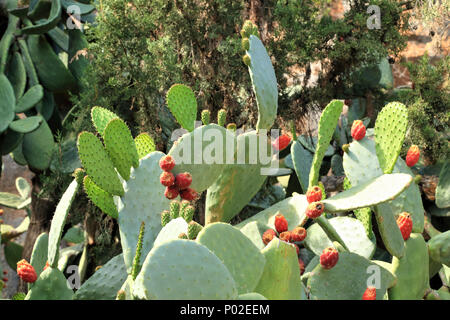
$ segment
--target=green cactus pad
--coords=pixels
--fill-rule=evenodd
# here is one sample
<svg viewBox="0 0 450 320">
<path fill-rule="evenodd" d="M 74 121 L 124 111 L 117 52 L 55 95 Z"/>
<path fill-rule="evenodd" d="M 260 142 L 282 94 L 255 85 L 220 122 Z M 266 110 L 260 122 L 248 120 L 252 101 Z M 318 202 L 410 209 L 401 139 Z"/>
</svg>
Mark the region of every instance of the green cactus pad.
<svg viewBox="0 0 450 320">
<path fill-rule="evenodd" d="M 270 300 L 302 300 L 302 285 L 300 277 L 300 271 L 296 249 L 291 245 L 275 237 L 261 252 L 264 256 L 266 260 L 263 273 L 257 286 L 254 291 L 262 295 Z"/>
<path fill-rule="evenodd" d="M 113 199 L 113 196 L 96 185 L 89 176 L 85 176 L 83 181 L 84 189 L 87 195 L 92 202 L 105 213 L 113 218 L 117 219 L 118 213 L 116 206 Z"/>
<path fill-rule="evenodd" d="M 270 129 L 275 121 L 278 105 L 278 95 L 277 82 L 274 69 L 270 58 L 263 44 L 259 38 L 254 35 L 249 36 L 250 44 L 250 48 L 246 53 L 250 57 L 251 63 L 249 66 L 249 72 L 256 98 L 258 107 L 258 121 L 256 126 L 257 130 L 264 129 Z"/>
<path fill-rule="evenodd" d="M 78 190 L 79 185 L 74 179 L 62 196 L 60 201 L 57 206 L 53 217 L 49 234 L 48 259 L 50 266 L 57 267 L 59 248 L 61 238 L 66 219 L 70 209 L 72 203 Z"/>
<path fill-rule="evenodd" d="M 167 241 L 171 240 L 178 239 L 178 236 L 182 233 L 186 233 L 187 235 L 188 225 L 186 222 L 183 218 L 180 217 L 170 221 L 167 225 L 162 228 L 155 240 L 153 245 L 154 247 L 158 246 Z"/>
<path fill-rule="evenodd" d="M 134 139 L 136 148 L 138 153 L 139 159 L 141 159 L 147 155 L 148 154 L 156 150 L 155 144 L 153 140 L 149 134 L 145 133 L 141 133 Z"/>
<path fill-rule="evenodd" d="M 38 277 L 40 277 L 39 276 L 43 270 L 48 260 L 48 251 L 49 235 L 46 233 L 42 233 L 37 237 L 33 247 L 33 250 L 31 256 L 30 263 L 34 268 Z"/>
<path fill-rule="evenodd" d="M 44 90 L 42 86 L 40 85 L 36 85 L 32 87 L 19 99 L 18 98 L 15 108 L 15 112 L 17 113 L 21 113 L 26 111 L 30 109 L 42 100 L 44 95 Z"/>
<path fill-rule="evenodd" d="M 220 221 L 224 222 L 228 222 L 242 210 L 250 201 L 259 190 L 268 177 L 261 174 L 261 170 L 270 164 L 262 164 L 259 157 L 254 156 L 265 151 L 260 149 L 261 139 L 265 139 L 266 135 L 257 134 L 255 130 L 238 136 L 237 141 L 236 164 L 227 165 L 219 177 L 208 189 L 206 198 L 205 223 L 207 224 Z M 270 152 L 269 138 L 267 141 L 266 151 Z M 242 155 L 245 154 L 245 160 Z"/>
<path fill-rule="evenodd" d="M 435 202 L 437 207 L 440 208 L 446 208 L 450 207 L 450 161 L 447 160 L 443 166 L 440 172 L 439 176 L 439 180 L 438 184 L 436 188 L 435 196 L 436 198 Z"/>
<path fill-rule="evenodd" d="M 305 221 L 306 217 L 305 213 L 308 203 L 305 196 L 294 193 L 292 197 L 287 198 L 260 212 L 253 216 L 236 225 L 237 229 L 241 229 L 248 224 L 254 221 L 256 221 L 262 225 L 266 226 L 269 228 L 275 229 L 274 223 L 276 214 L 279 212 L 283 214 L 286 219 L 288 223 L 289 228 L 292 229 L 301 224 Z"/>
<path fill-rule="evenodd" d="M 95 135 L 89 132 L 83 132 L 79 134 L 77 143 L 79 156 L 84 168 L 95 184 L 112 195 L 124 195 L 124 190 L 120 180 L 114 168 L 113 164 L 101 142 Z"/>
<path fill-rule="evenodd" d="M 184 134 L 181 138 L 176 141 L 168 154 L 174 158 L 176 164 L 172 172 L 174 175 L 184 172 L 189 172 L 192 176 L 192 183 L 190 187 L 196 191 L 201 192 L 207 189 L 221 174 L 227 163 L 232 162 L 235 150 L 236 139 L 234 134 L 224 128 L 214 124 L 199 127 L 189 133 Z"/>
<path fill-rule="evenodd" d="M 336 217 L 328 220 L 329 222 L 346 245 L 349 251 L 360 255 L 366 258 L 370 259 L 375 252 L 376 246 L 374 242 L 367 237 L 363 224 L 359 221 L 350 217 Z M 333 246 L 332 240 L 330 240 L 319 224 L 315 223 L 307 229 L 307 236 L 305 240 L 305 245 L 318 256 L 320 256 L 325 248 Z"/>
<path fill-rule="evenodd" d="M 383 172 L 380 167 L 375 151 L 375 142 L 369 139 L 363 139 L 359 141 L 355 141 L 350 144 L 349 152 L 344 154 L 344 168 L 347 176 L 353 186 L 363 183 L 373 178 L 381 176 Z M 397 217 L 402 212 L 409 212 L 413 221 L 413 232 L 419 233 L 423 232 L 424 224 L 424 209 L 419 188 L 417 184 L 411 183 L 409 187 L 395 198 L 394 200 L 383 203 L 377 206 L 385 215 L 388 212 Z M 408 168 L 403 160 L 399 157 L 392 173 L 405 173 L 410 175 L 414 178 L 412 171 Z"/>
<path fill-rule="evenodd" d="M 291 150 L 292 160 L 298 179 L 301 185 L 303 191 L 306 192 L 308 188 L 309 184 L 309 176 L 312 164 L 313 159 L 313 155 L 307 150 L 303 146 L 300 142 L 294 141 L 291 146 Z"/>
<path fill-rule="evenodd" d="M 118 292 L 117 291 L 116 300 L 133 300 L 134 298 L 132 294 L 134 283 L 133 277 L 130 275 L 129 275 Z M 122 296 L 120 298 L 119 293 L 120 291 L 122 294 Z"/>
<path fill-rule="evenodd" d="M 399 156 L 406 132 L 408 121 L 408 111 L 402 103 L 396 102 L 391 102 L 384 107 L 378 115 L 376 120 L 374 129 L 376 145 L 376 154 L 378 158 L 380 166 L 383 172 L 388 174 L 392 172 Z"/>
<path fill-rule="evenodd" d="M 404 241 L 402 235 L 394 217 L 391 212 L 382 209 L 378 207 L 375 207 L 375 215 L 379 232 L 387 251 L 392 255 L 401 258 L 404 254 Z"/>
<path fill-rule="evenodd" d="M 112 119 L 119 118 L 116 114 L 104 108 L 98 106 L 91 108 L 91 118 L 92 122 L 98 133 L 102 136 L 104 135 L 104 129 L 105 131 L 107 125 Z"/>
<path fill-rule="evenodd" d="M 27 77 L 25 68 L 22 56 L 19 52 L 12 53 L 12 55 L 7 68 L 6 74 L 14 90 L 16 100 L 20 98 L 23 94 L 25 90 L 27 83 Z"/>
<path fill-rule="evenodd" d="M 236 285 L 230 273 L 223 263 L 206 247 L 194 241 L 188 241 L 179 239 L 166 242 L 154 248 L 148 255 L 143 265 L 141 272 L 136 279 L 133 292 L 133 295 L 140 299 L 146 299 L 157 300 L 161 299 L 170 300 L 231 300 L 237 298 L 237 292 Z"/>
<path fill-rule="evenodd" d="M 240 294 L 237 298 L 237 300 L 268 300 L 264 296 L 258 293 L 252 292 L 248 293 Z"/>
<path fill-rule="evenodd" d="M 182 127 L 190 132 L 194 130 L 194 124 L 196 119 L 197 113 L 197 103 L 195 95 L 191 88 L 185 85 L 181 84 L 174 84 L 169 90 L 166 97 L 167 105 L 169 109 L 175 118 Z"/>
<path fill-rule="evenodd" d="M 262 240 L 262 236 L 264 232 L 268 229 L 268 226 L 260 222 L 256 221 L 253 221 L 248 223 L 239 230 L 246 236 L 246 237 L 250 239 L 255 246 L 260 250 L 262 250 L 265 246 L 264 242 Z"/>
<path fill-rule="evenodd" d="M 226 223 L 212 223 L 205 227 L 198 235 L 196 241 L 205 246 L 215 254 L 224 264 L 230 272 L 236 283 L 237 289 L 239 294 L 252 292 L 258 283 L 264 269 L 265 259 L 258 248 L 244 235 L 237 229 Z"/>
<path fill-rule="evenodd" d="M 12 86 L 8 79 L 4 74 L 0 74 L 0 95 L 2 98 L 0 101 L 0 134 L 7 129 L 9 125 L 14 119 L 15 115 L 14 111 L 16 102 L 14 91 Z"/>
<path fill-rule="evenodd" d="M 354 210 L 355 217 L 363 224 L 366 231 L 367 236 L 371 239 L 375 236 L 374 235 L 372 228 L 372 212 L 371 208 L 360 208 L 362 209 L 358 209 Z"/>
<path fill-rule="evenodd" d="M 441 263 L 449 267 L 450 267 L 450 230 L 435 236 L 428 241 L 428 248 L 430 256 L 433 260 Z"/>
<path fill-rule="evenodd" d="M 16 120 L 10 123 L 9 128 L 10 129 L 16 132 L 21 133 L 28 133 L 33 131 L 39 127 L 43 119 L 41 116 L 33 116 L 25 118 L 17 120 Z"/>
<path fill-rule="evenodd" d="M 382 265 L 374 261 L 371 261 L 357 254 L 349 252 L 339 253 L 339 259 L 336 265 L 332 268 L 328 270 L 323 268 L 320 264 L 313 269 L 307 281 L 307 289 L 310 293 L 310 298 L 314 300 L 361 300 L 364 293 L 368 285 L 372 285 L 372 276 L 374 280 L 379 279 L 379 287 L 376 291 L 376 300 L 382 300 L 385 295 L 387 290 L 394 283 L 394 277 L 389 270 L 385 269 Z M 376 271 L 373 273 L 368 272 L 371 269 Z"/>
<path fill-rule="evenodd" d="M 128 180 L 130 176 L 130 167 L 138 167 L 139 163 L 139 158 L 133 138 L 129 129 L 123 120 L 119 119 L 112 119 L 107 125 L 104 131 L 104 144 L 109 156 L 117 170 L 123 179 Z"/>
<path fill-rule="evenodd" d="M 165 187 L 159 183 L 159 177 L 163 170 L 159 166 L 159 161 L 165 154 L 155 151 L 140 160 L 140 164 L 138 168 L 132 168 L 129 180 L 123 183 L 125 194 L 119 199 L 117 207 L 119 214 L 118 220 L 125 263 L 129 273 L 134 258 L 141 222 L 144 221 L 146 225 L 142 251 L 142 255 L 145 257 L 152 247 L 154 241 L 161 228 L 161 212 L 169 207 L 170 201 L 164 195 Z"/>
<path fill-rule="evenodd" d="M 397 173 L 395 174 L 387 174 L 368 180 L 353 187 L 352 188 L 339 193 L 334 196 L 323 201 L 325 207 L 325 211 L 331 213 L 348 211 L 366 207 L 374 206 L 393 199 L 411 185 L 413 180 L 412 176 L 404 173 Z"/>
<path fill-rule="evenodd" d="M 127 273 L 122 254 L 119 254 L 111 259 L 91 276 L 76 292 L 73 299 L 80 300 L 115 300 L 117 292 L 126 280 L 128 275 Z"/>
<path fill-rule="evenodd" d="M 48 168 L 50 164 L 51 159 L 53 155 L 55 144 L 52 132 L 46 121 L 43 120 L 38 128 L 31 132 L 25 134 L 22 143 L 22 149 L 23 155 L 29 166 L 36 169 L 40 170 L 44 170 Z"/>
<path fill-rule="evenodd" d="M 332 137 L 343 109 L 343 102 L 338 100 L 332 100 L 323 111 L 320 118 L 318 126 L 318 139 L 316 149 L 314 155 L 311 169 L 309 175 L 309 186 L 313 186 L 317 185 L 319 178 L 319 172 L 322 162 L 325 153 L 329 147 Z"/>
<path fill-rule="evenodd" d="M 419 300 L 423 299 L 426 290 L 429 286 L 429 259 L 427 246 L 421 234 L 412 233 L 405 244 L 405 255 L 401 258 L 393 257 L 391 270 L 397 278 L 397 282 L 395 286 L 389 289 L 389 298 L 392 300 Z"/>
<path fill-rule="evenodd" d="M 26 295 L 25 300 L 72 300 L 73 296 L 73 289 L 68 288 L 66 279 L 64 275 L 61 271 L 56 268 L 49 267 L 42 272 L 36 281 L 28 292 L 27 297 Z"/>
</svg>

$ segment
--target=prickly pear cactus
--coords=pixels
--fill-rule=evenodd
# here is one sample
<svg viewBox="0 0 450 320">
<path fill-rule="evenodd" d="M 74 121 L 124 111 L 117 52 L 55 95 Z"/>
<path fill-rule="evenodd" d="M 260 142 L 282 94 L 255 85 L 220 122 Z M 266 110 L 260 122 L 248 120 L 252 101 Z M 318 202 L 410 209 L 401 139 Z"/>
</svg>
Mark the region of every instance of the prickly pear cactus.
<svg viewBox="0 0 450 320">
<path fill-rule="evenodd" d="M 94 126 L 99 134 L 102 136 L 104 135 L 104 130 L 105 130 L 108 123 L 112 120 L 116 118 L 119 118 L 116 114 L 104 108 L 98 106 L 91 108 L 91 118 Z"/>
<path fill-rule="evenodd" d="M 232 276 L 228 270 L 218 257 L 213 254 L 209 249 L 194 241 L 177 239 L 165 242 L 158 246 L 153 248 L 146 258 L 141 271 L 136 279 L 133 290 L 133 295 L 140 299 L 146 299 L 157 300 L 161 299 L 172 300 L 201 300 L 210 299 L 214 300 L 231 299 L 236 299 L 238 295 L 236 285 Z"/>
<path fill-rule="evenodd" d="M 42 272 L 36 281 L 32 286 L 25 298 L 25 300 L 72 300 L 73 296 L 73 290 L 67 287 L 67 280 L 62 272 L 56 268 L 49 267 Z"/>
<path fill-rule="evenodd" d="M 42 233 L 42 234 L 38 236 L 33 247 L 32 255 L 31 256 L 30 263 L 34 268 L 37 275 L 39 278 L 39 276 L 43 270 L 48 260 L 48 245 L 49 237 L 47 233 Z"/>
<path fill-rule="evenodd" d="M 406 132 L 408 121 L 408 111 L 404 105 L 398 102 L 391 102 L 384 107 L 378 115 L 375 124 L 374 132 L 375 132 L 376 152 L 382 172 L 388 174 L 392 172 L 399 156 Z"/>
<path fill-rule="evenodd" d="M 434 261 L 438 262 L 450 267 L 450 230 L 433 237 L 433 238 L 428 241 L 428 248 L 430 256 Z"/>
<path fill-rule="evenodd" d="M 167 106 L 178 122 L 183 128 L 189 131 L 193 131 L 197 113 L 197 103 L 194 92 L 188 86 L 181 84 L 176 84 L 171 87 L 167 93 L 166 102 L 167 100 Z"/>
<path fill-rule="evenodd" d="M 117 207 L 116 206 L 113 199 L 113 195 L 107 192 L 101 188 L 96 185 L 93 181 L 90 176 L 85 176 L 83 182 L 84 190 L 91 201 L 105 213 L 114 218 L 118 217 Z"/>
<path fill-rule="evenodd" d="M 444 164 L 440 172 L 439 177 L 439 181 L 437 186 L 435 196 L 436 194 L 436 200 L 435 200 L 437 208 L 446 208 L 450 207 L 450 162 L 448 159 Z"/>
<path fill-rule="evenodd" d="M 299 141 L 294 141 L 291 146 L 291 152 L 293 165 L 299 181 L 301 185 L 303 191 L 306 192 L 308 188 L 309 184 L 309 176 L 313 161 L 313 155 L 306 149 L 303 146 Z"/>
<path fill-rule="evenodd" d="M 256 246 L 236 228 L 228 224 L 222 223 L 212 223 L 205 227 L 198 235 L 196 241 L 205 246 L 215 254 L 224 264 L 230 272 L 236 283 L 239 294 L 252 292 L 255 288 L 263 272 L 265 263 L 265 259 Z"/>
<path fill-rule="evenodd" d="M 154 242 L 154 247 L 158 246 L 167 241 L 171 240 L 178 239 L 180 234 L 183 233 L 187 234 L 188 230 L 188 224 L 183 218 L 179 217 L 170 221 L 167 225 L 162 228 Z"/>
<path fill-rule="evenodd" d="M 263 273 L 257 286 L 254 291 L 271 300 L 301 300 L 303 287 L 301 281 L 297 254 L 296 253 L 296 249 L 291 245 L 275 237 L 261 252 L 264 255 L 266 262 Z"/>
<path fill-rule="evenodd" d="M 143 158 L 143 157 L 152 152 L 155 151 L 155 144 L 153 140 L 149 134 L 145 133 L 141 133 L 134 139 L 136 148 L 138 153 L 139 159 Z"/>
</svg>

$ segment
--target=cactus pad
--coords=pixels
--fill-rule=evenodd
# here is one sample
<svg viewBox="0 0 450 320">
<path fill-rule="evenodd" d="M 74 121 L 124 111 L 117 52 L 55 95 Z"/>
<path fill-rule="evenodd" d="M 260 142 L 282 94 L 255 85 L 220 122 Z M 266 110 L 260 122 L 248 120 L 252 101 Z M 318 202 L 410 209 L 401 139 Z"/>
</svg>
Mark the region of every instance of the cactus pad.
<svg viewBox="0 0 450 320">
<path fill-rule="evenodd" d="M 30 167 L 40 170 L 44 170 L 48 168 L 50 164 L 51 159 L 53 155 L 55 144 L 52 132 L 46 121 L 42 120 L 42 121 L 38 128 L 31 132 L 25 134 L 22 143 L 22 152 L 25 159 Z"/>
<path fill-rule="evenodd" d="M 436 200 L 435 200 L 437 208 L 445 208 L 450 207 L 450 162 L 448 159 L 443 166 L 440 172 L 439 177 L 439 181 L 437 186 L 435 196 L 436 194 Z"/>
<path fill-rule="evenodd" d="M 143 265 L 141 272 L 136 279 L 133 292 L 135 296 L 141 299 L 192 300 L 207 300 L 237 299 L 237 293 L 236 285 L 230 273 L 223 263 L 206 247 L 194 241 L 188 241 L 179 239 L 166 242 L 154 248 L 148 255 Z"/>
<path fill-rule="evenodd" d="M 237 300 L 268 300 L 264 296 L 258 293 L 252 292 L 251 293 L 247 293 L 241 294 L 237 297 Z"/>
<path fill-rule="evenodd" d="M 249 72 L 256 97 L 259 112 L 257 125 L 256 126 L 257 130 L 262 129 L 270 129 L 272 126 L 276 117 L 278 105 L 278 95 L 277 82 L 274 69 L 270 58 L 261 40 L 256 35 L 252 35 L 249 37 L 250 47 L 246 54 L 250 57 L 251 62 L 249 66 Z"/>
<path fill-rule="evenodd" d="M 398 102 L 391 102 L 384 107 L 378 115 L 376 121 L 374 130 L 375 134 L 376 148 L 376 154 L 378 158 L 380 166 L 383 172 L 388 174 L 392 172 L 399 156 L 406 132 L 408 121 L 408 111 L 404 105 Z"/>
<path fill-rule="evenodd" d="M 265 245 L 262 239 L 262 236 L 264 232 L 268 229 L 268 226 L 260 222 L 256 221 L 252 221 L 244 225 L 240 230 L 247 238 L 249 238 L 256 247 L 261 250 L 265 247 Z"/>
<path fill-rule="evenodd" d="M 39 276 L 43 270 L 48 260 L 48 243 L 49 237 L 47 233 L 41 233 L 37 238 L 34 244 L 33 249 L 31 256 L 30 263 L 34 268 L 38 277 L 40 277 Z"/>
<path fill-rule="evenodd" d="M 328 220 L 329 222 L 336 231 L 346 245 L 349 251 L 360 255 L 369 259 L 373 256 L 376 248 L 375 243 L 367 237 L 364 227 L 360 221 L 350 217 L 336 217 Z M 328 247 L 333 246 L 332 240 L 330 240 L 322 229 L 319 224 L 312 224 L 307 230 L 307 236 L 305 240 L 305 245 L 318 256 L 320 256 L 323 250 Z"/>
<path fill-rule="evenodd" d="M 375 207 L 375 215 L 379 231 L 382 239 L 387 251 L 392 255 L 398 257 L 402 257 L 404 253 L 404 241 L 402 235 L 394 217 L 391 212 L 383 210 L 379 207 Z"/>
<path fill-rule="evenodd" d="M 430 256 L 433 260 L 450 267 L 450 230 L 437 235 L 432 237 L 428 242 L 428 248 Z"/>
<path fill-rule="evenodd" d="M 0 134 L 7 129 L 10 123 L 14 120 L 15 114 L 14 112 L 16 101 L 13 88 L 7 77 L 3 74 L 0 74 L 0 95 L 2 98 L 0 101 Z"/>
<path fill-rule="evenodd" d="M 130 167 L 138 167 L 139 163 L 139 158 L 133 138 L 129 129 L 123 120 L 119 119 L 112 119 L 107 125 L 104 131 L 104 141 L 105 147 L 115 167 L 123 179 L 128 180 L 130 176 Z"/>
<path fill-rule="evenodd" d="M 179 234 L 184 233 L 188 234 L 187 233 L 188 228 L 188 224 L 186 222 L 183 218 L 179 217 L 170 221 L 167 225 L 163 227 L 156 238 L 154 242 L 154 247 L 158 246 L 167 241 L 171 240 L 178 239 Z"/>
<path fill-rule="evenodd" d="M 405 243 L 405 255 L 401 258 L 393 257 L 391 270 L 397 278 L 397 284 L 389 290 L 389 298 L 393 300 L 420 300 L 424 297 L 426 289 L 429 287 L 429 259 L 427 246 L 421 234 L 412 233 L 409 239 Z"/>
<path fill-rule="evenodd" d="M 167 105 L 169 109 L 175 118 L 181 126 L 185 129 L 189 131 L 193 131 L 196 118 L 197 114 L 197 103 L 195 95 L 193 91 L 188 86 L 181 84 L 174 84 L 169 90 L 166 97 Z"/>
<path fill-rule="evenodd" d="M 118 202 L 118 209 L 119 215 L 118 220 L 125 263 L 129 272 L 131 271 L 131 267 L 135 254 L 139 231 L 142 220 L 146 223 L 142 252 L 145 257 L 150 250 L 157 235 L 161 229 L 161 220 L 160 213 L 165 209 L 169 207 L 170 202 L 164 195 L 165 187 L 160 184 L 159 177 L 162 171 L 159 165 L 159 161 L 165 154 L 155 151 L 140 160 L 140 164 L 138 168 L 132 168 L 129 180 L 123 183 L 125 193 Z"/>
<path fill-rule="evenodd" d="M 102 136 L 104 135 L 104 131 L 107 125 L 112 119 L 119 118 L 116 114 L 104 108 L 96 106 L 91 109 L 91 117 L 93 124 L 95 127 L 98 133 Z"/>
<path fill-rule="evenodd" d="M 59 247 L 62 234 L 66 219 L 70 209 L 70 207 L 76 195 L 79 185 L 74 179 L 62 196 L 60 201 L 57 206 L 53 217 L 49 234 L 48 259 L 50 266 L 56 267 L 58 262 Z"/>
<path fill-rule="evenodd" d="M 253 243 L 237 229 L 230 225 L 225 223 L 212 223 L 205 227 L 198 235 L 196 241 L 205 246 L 215 254 L 224 264 L 230 272 L 236 283 L 239 294 L 251 292 L 255 289 L 263 272 L 265 261 L 264 257 Z"/>
<path fill-rule="evenodd" d="M 134 139 L 136 148 L 138 153 L 139 159 L 143 158 L 143 157 L 152 152 L 156 150 L 155 144 L 153 140 L 149 134 L 145 133 L 141 133 Z"/>
<path fill-rule="evenodd" d="M 306 149 L 303 146 L 299 141 L 294 141 L 291 146 L 291 150 L 292 160 L 298 179 L 301 185 L 303 191 L 306 193 L 309 185 L 309 176 L 312 164 L 313 159 L 313 155 Z"/>
<path fill-rule="evenodd" d="M 309 186 L 313 186 L 317 185 L 319 178 L 319 172 L 322 162 L 325 153 L 329 147 L 330 143 L 341 113 L 343 109 L 343 102 L 338 100 L 332 100 L 323 111 L 320 118 L 318 126 L 318 139 L 316 148 L 313 159 L 312 165 L 309 176 Z"/>
<path fill-rule="evenodd" d="M 105 213 L 113 218 L 117 219 L 118 213 L 116 206 L 113 199 L 113 196 L 96 185 L 89 176 L 85 176 L 83 181 L 84 189 L 87 195 L 92 202 Z"/>
<path fill-rule="evenodd" d="M 254 291 L 264 296 L 270 300 L 302 300 L 302 286 L 298 261 L 296 250 L 293 246 L 275 237 L 261 252 L 264 256 L 266 260 L 263 273 L 259 282 L 255 290 Z"/>
<path fill-rule="evenodd" d="M 36 281 L 28 292 L 27 297 L 26 295 L 25 300 L 72 300 L 73 296 L 73 292 L 67 285 L 67 281 L 64 275 L 61 271 L 56 268 L 49 267 L 42 272 Z"/>
<path fill-rule="evenodd" d="M 117 291 L 118 291 L 127 278 L 126 266 L 125 266 L 122 253 L 111 259 L 91 276 L 76 292 L 73 299 L 80 300 L 115 300 Z"/>
<path fill-rule="evenodd" d="M 79 156 L 84 168 L 93 181 L 101 188 L 111 194 L 116 195 L 123 195 L 124 191 L 121 183 L 113 164 L 101 142 L 95 135 L 89 132 L 83 132 L 79 134 L 77 143 Z"/>
</svg>

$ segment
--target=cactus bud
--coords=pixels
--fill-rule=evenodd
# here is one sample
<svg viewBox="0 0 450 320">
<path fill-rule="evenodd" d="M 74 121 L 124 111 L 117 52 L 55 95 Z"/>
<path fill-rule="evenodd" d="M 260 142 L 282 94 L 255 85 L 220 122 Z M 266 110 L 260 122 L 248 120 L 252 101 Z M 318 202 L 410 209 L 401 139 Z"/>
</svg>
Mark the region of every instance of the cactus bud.
<svg viewBox="0 0 450 320">
<path fill-rule="evenodd" d="M 186 233 L 180 233 L 178 236 L 179 239 L 188 239 L 188 235 L 187 237 Z"/>
<path fill-rule="evenodd" d="M 210 111 L 208 110 L 203 110 L 201 114 L 201 119 L 203 124 L 206 125 L 210 124 Z"/>
<path fill-rule="evenodd" d="M 96 272 L 97 271 L 101 269 L 103 267 L 100 265 L 96 267 L 94 271 Z"/>
<path fill-rule="evenodd" d="M 26 294 L 22 292 L 17 292 L 12 298 L 12 300 L 24 300 L 26 296 Z"/>
<path fill-rule="evenodd" d="M 226 111 L 225 109 L 221 109 L 218 111 L 218 115 L 217 117 L 218 121 L 218 125 L 223 127 L 225 125 L 226 119 Z"/>
<path fill-rule="evenodd" d="M 177 200 L 175 200 L 170 202 L 170 217 L 171 219 L 175 219 L 179 217 L 180 215 L 180 202 Z"/>
<path fill-rule="evenodd" d="M 342 146 L 342 150 L 346 153 L 348 152 L 349 148 L 349 144 L 345 144 Z"/>
<path fill-rule="evenodd" d="M 126 298 L 126 294 L 124 290 L 119 290 L 117 293 L 116 300 L 125 300 Z"/>
<path fill-rule="evenodd" d="M 417 174 L 414 178 L 414 182 L 417 184 L 419 184 L 421 182 L 422 178 L 422 176 L 418 174 L 418 176 Z"/>
<path fill-rule="evenodd" d="M 243 38 L 241 41 L 242 49 L 246 51 L 248 51 L 250 46 L 249 39 L 250 38 Z"/>
<path fill-rule="evenodd" d="M 171 219 L 171 216 L 169 211 L 168 210 L 164 210 L 161 214 L 161 224 L 163 227 L 169 223 Z"/>
<path fill-rule="evenodd" d="M 73 172 L 73 176 L 79 185 L 80 185 L 84 182 L 83 181 L 85 175 L 85 171 L 81 168 L 78 168 Z"/>
<path fill-rule="evenodd" d="M 251 62 L 251 59 L 249 55 L 247 54 L 245 54 L 242 59 L 243 59 L 244 64 L 248 66 L 250 66 Z"/>
<path fill-rule="evenodd" d="M 229 123 L 227 126 L 227 130 L 231 130 L 229 131 L 235 132 L 236 130 L 236 124 L 234 123 Z"/>
<path fill-rule="evenodd" d="M 188 226 L 188 235 L 187 233 L 188 239 L 193 240 L 197 237 L 198 233 L 202 230 L 203 227 L 201 225 L 194 221 L 191 221 Z"/>
<path fill-rule="evenodd" d="M 195 208 L 192 206 L 190 205 L 186 207 L 182 213 L 182 216 L 184 220 L 188 223 L 190 223 L 192 220 L 195 212 Z"/>
</svg>

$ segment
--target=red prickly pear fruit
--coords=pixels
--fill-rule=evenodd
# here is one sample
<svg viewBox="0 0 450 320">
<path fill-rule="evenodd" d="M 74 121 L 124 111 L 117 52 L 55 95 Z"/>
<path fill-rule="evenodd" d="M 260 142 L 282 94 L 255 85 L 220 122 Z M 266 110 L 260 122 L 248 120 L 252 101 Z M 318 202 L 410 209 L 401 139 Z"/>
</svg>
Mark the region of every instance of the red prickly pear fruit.
<svg viewBox="0 0 450 320">
<path fill-rule="evenodd" d="M 276 231 L 272 229 L 268 229 L 263 233 L 262 238 L 263 242 L 266 246 L 273 238 L 277 237 Z"/>
<path fill-rule="evenodd" d="M 322 198 L 322 191 L 320 187 L 319 186 L 315 186 L 308 188 L 306 195 L 306 196 L 308 203 L 316 202 L 321 200 Z"/>
<path fill-rule="evenodd" d="M 287 242 L 290 242 L 291 236 L 291 232 L 287 231 L 280 233 L 280 237 L 279 235 L 280 240 Z"/>
<path fill-rule="evenodd" d="M 291 237 L 290 241 L 293 242 L 298 242 L 302 241 L 306 238 L 307 234 L 307 232 L 305 228 L 301 227 L 295 227 L 291 232 Z"/>
<path fill-rule="evenodd" d="M 7 270 L 3 270 L 3 274 L 6 275 L 8 274 L 8 271 Z"/>
<path fill-rule="evenodd" d="M 181 190 L 183 190 L 187 188 L 191 185 L 192 181 L 192 177 L 190 173 L 186 172 L 182 173 L 180 173 L 176 175 L 175 180 L 175 185 Z"/>
<path fill-rule="evenodd" d="M 165 155 L 167 156 L 162 157 L 159 162 L 160 168 L 164 171 L 170 171 L 174 168 L 175 164 L 174 158 L 169 155 Z"/>
<path fill-rule="evenodd" d="M 362 297 L 362 300 L 376 300 L 376 288 L 371 286 L 369 286 L 365 291 Z"/>
<path fill-rule="evenodd" d="M 17 273 L 20 278 L 24 281 L 28 283 L 34 283 L 37 279 L 37 275 L 35 271 L 33 266 L 30 264 L 24 259 L 20 260 L 22 261 L 17 262 Z"/>
<path fill-rule="evenodd" d="M 317 218 L 323 213 L 324 209 L 324 205 L 323 203 L 318 201 L 319 202 L 313 202 L 308 205 L 306 210 L 306 214 L 308 218 L 315 219 Z"/>
<path fill-rule="evenodd" d="M 276 230 L 279 234 L 288 230 L 288 223 L 285 217 L 280 213 L 278 213 L 275 217 L 274 225 Z"/>
<path fill-rule="evenodd" d="M 420 157 L 420 151 L 417 145 L 411 145 L 407 153 L 406 159 L 406 163 L 408 167 L 411 167 L 415 165 L 418 161 Z"/>
<path fill-rule="evenodd" d="M 7 282 L 8 280 L 8 278 L 4 277 L 2 279 L 3 282 Z"/>
<path fill-rule="evenodd" d="M 366 129 L 362 121 L 360 120 L 355 120 L 352 125 L 351 130 L 351 135 L 353 138 L 354 139 L 358 141 L 364 138 L 364 137 L 366 133 Z"/>
<path fill-rule="evenodd" d="M 300 275 L 302 275 L 304 273 L 305 269 L 305 265 L 302 259 L 300 258 L 298 258 L 299 267 L 300 271 Z"/>
<path fill-rule="evenodd" d="M 165 186 L 168 187 L 173 185 L 175 181 L 175 177 L 174 176 L 171 172 L 165 171 L 160 175 L 160 183 Z"/>
<path fill-rule="evenodd" d="M 284 149 L 288 146 L 291 141 L 291 139 L 288 135 L 284 134 L 280 136 L 276 138 L 277 139 L 273 142 L 272 146 L 275 151 L 280 151 Z"/>
<path fill-rule="evenodd" d="M 320 257 L 320 263 L 324 269 L 330 269 L 334 267 L 337 263 L 339 258 L 339 254 L 337 250 L 333 247 L 329 247 L 324 249 Z"/>
<path fill-rule="evenodd" d="M 188 188 L 186 189 L 181 191 L 180 195 L 182 199 L 190 201 L 196 200 L 197 199 L 199 195 L 198 194 L 194 189 Z"/>
<path fill-rule="evenodd" d="M 179 194 L 179 192 L 176 186 L 173 185 L 173 186 L 166 187 L 165 193 L 164 194 L 167 199 L 171 200 L 176 198 Z"/>
<path fill-rule="evenodd" d="M 412 231 L 413 224 L 412 219 L 409 213 L 405 212 L 401 212 L 397 219 L 397 224 L 401 232 L 402 236 L 405 241 L 408 240 Z"/>
</svg>

